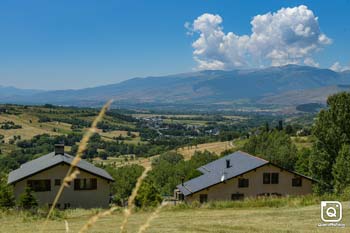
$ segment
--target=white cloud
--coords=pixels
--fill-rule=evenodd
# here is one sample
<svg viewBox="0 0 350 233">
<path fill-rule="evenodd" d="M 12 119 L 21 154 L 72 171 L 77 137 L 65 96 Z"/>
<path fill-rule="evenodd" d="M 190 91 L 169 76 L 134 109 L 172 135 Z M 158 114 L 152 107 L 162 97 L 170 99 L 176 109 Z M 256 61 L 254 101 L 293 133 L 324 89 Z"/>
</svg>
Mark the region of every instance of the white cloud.
<svg viewBox="0 0 350 233">
<path fill-rule="evenodd" d="M 309 66 L 316 67 L 320 67 L 320 64 L 315 61 L 313 61 L 315 60 L 309 57 L 304 59 L 304 64 Z"/>
<path fill-rule="evenodd" d="M 342 66 L 339 62 L 335 62 L 330 68 L 332 70 L 337 72 L 341 72 L 346 70 L 350 70 L 350 66 Z"/>
<path fill-rule="evenodd" d="M 249 35 L 238 35 L 232 32 L 225 33 L 222 26 L 223 20 L 221 16 L 206 13 L 198 17 L 192 24 L 186 22 L 185 26 L 190 34 L 199 33 L 199 38 L 192 43 L 194 59 L 198 64 L 197 69 L 229 69 L 237 67 L 257 67 L 271 65 L 299 64 L 303 63 L 308 65 L 319 66 L 312 58 L 312 54 L 319 50 L 324 46 L 331 43 L 331 40 L 324 34 L 320 30 L 317 17 L 306 6 L 302 5 L 294 8 L 282 8 L 274 13 L 270 13 L 255 16 L 251 22 L 253 32 Z"/>
</svg>

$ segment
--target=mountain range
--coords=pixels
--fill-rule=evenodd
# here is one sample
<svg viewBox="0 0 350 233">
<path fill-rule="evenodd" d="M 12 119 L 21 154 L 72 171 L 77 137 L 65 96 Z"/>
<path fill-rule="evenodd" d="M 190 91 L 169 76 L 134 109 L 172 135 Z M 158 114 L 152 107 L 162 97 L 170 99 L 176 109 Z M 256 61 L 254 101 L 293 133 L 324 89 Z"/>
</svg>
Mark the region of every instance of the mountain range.
<svg viewBox="0 0 350 233">
<path fill-rule="evenodd" d="M 115 106 L 134 106 L 160 105 L 164 106 L 177 104 L 182 105 L 232 106 L 245 104 L 262 105 L 291 106 L 308 103 L 325 103 L 328 95 L 341 91 L 350 91 L 350 71 L 336 72 L 331 70 L 305 66 L 288 65 L 286 66 L 265 68 L 261 69 L 239 70 L 224 71 L 220 70 L 210 70 L 156 77 L 134 78 L 114 84 L 75 90 L 58 90 L 54 91 L 26 90 L 9 87 L 0 87 L 0 102 L 5 103 L 36 104 L 47 104 L 86 106 L 100 106 L 109 99 L 114 99 Z"/>
</svg>

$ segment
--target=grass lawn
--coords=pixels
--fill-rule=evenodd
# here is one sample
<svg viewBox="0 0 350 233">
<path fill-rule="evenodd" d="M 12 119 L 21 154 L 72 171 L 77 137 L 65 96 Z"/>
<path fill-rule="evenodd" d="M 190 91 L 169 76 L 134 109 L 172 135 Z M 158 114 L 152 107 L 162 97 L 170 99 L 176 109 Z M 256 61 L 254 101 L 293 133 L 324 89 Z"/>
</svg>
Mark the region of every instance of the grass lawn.
<svg viewBox="0 0 350 233">
<path fill-rule="evenodd" d="M 303 207 L 288 207 L 274 208 L 268 207 L 252 208 L 235 208 L 213 209 L 202 208 L 186 209 L 175 209 L 168 207 L 162 210 L 157 218 L 152 221 L 150 227 L 146 232 L 152 233 L 181 232 L 193 233 L 210 232 L 224 233 L 239 232 L 249 233 L 252 232 L 263 232 L 267 233 L 288 232 L 350 232 L 350 214 L 349 203 L 343 203 L 343 218 L 342 223 L 346 224 L 346 228 L 324 227 L 318 227 L 317 224 L 321 223 L 319 205 L 315 205 Z M 43 219 L 38 220 L 27 218 L 19 217 L 13 214 L 0 214 L 0 232 L 39 232 L 43 224 Z M 121 212 L 116 212 L 115 214 L 102 218 L 91 228 L 89 232 L 119 232 L 119 227 L 123 217 Z M 70 231 L 68 232 L 77 232 L 94 213 L 92 210 L 71 210 L 66 213 Z M 140 211 L 132 215 L 128 224 L 128 232 L 137 232 L 139 227 L 143 224 L 151 212 Z M 63 219 L 49 222 L 43 232 L 65 232 L 65 224 Z"/>
</svg>

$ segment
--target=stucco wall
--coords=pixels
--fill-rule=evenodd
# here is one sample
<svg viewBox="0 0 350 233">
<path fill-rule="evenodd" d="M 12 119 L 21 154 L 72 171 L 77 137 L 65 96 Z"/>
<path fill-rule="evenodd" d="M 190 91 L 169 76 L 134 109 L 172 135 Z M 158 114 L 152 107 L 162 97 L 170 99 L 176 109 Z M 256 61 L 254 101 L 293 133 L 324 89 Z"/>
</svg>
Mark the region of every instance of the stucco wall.
<svg viewBox="0 0 350 233">
<path fill-rule="evenodd" d="M 84 171 L 80 170 L 80 173 L 77 178 L 97 178 L 97 190 L 74 190 L 74 181 L 71 182 L 71 186 L 65 188 L 58 202 L 63 209 L 65 203 L 70 203 L 70 208 L 95 208 L 99 207 L 104 208 L 108 207 L 109 203 L 110 185 L 108 181 L 99 177 L 93 175 Z M 34 194 L 38 201 L 40 206 L 51 204 L 60 186 L 55 186 L 55 179 L 61 179 L 61 183 L 69 168 L 68 164 L 60 164 L 56 166 L 37 174 L 18 182 L 14 186 L 14 193 L 17 200 L 19 195 L 24 192 L 28 180 L 45 179 L 51 179 L 51 191 L 41 192 L 35 192 Z"/>
<path fill-rule="evenodd" d="M 283 196 L 290 195 L 304 195 L 312 193 L 312 182 L 306 178 L 302 178 L 302 187 L 292 187 L 292 180 L 295 176 L 294 174 L 269 164 L 255 170 L 233 179 L 225 181 L 225 183 L 220 183 L 207 189 L 201 191 L 191 195 L 185 197 L 185 201 L 191 202 L 192 201 L 199 201 L 200 194 L 208 194 L 208 201 L 221 200 L 231 200 L 231 195 L 238 192 L 244 194 L 244 197 L 255 197 L 259 194 L 264 193 L 278 193 Z M 263 172 L 275 172 L 279 173 L 279 184 L 263 184 Z M 244 178 L 249 179 L 249 187 L 243 188 L 238 187 L 238 178 Z"/>
</svg>

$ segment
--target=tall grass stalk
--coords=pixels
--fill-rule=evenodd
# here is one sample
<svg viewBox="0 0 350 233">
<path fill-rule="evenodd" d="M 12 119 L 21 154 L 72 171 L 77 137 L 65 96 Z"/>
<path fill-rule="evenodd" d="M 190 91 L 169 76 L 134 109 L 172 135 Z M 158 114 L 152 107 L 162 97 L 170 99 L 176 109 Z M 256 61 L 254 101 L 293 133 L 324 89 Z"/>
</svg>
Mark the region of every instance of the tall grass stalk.
<svg viewBox="0 0 350 233">
<path fill-rule="evenodd" d="M 166 205 L 162 203 L 162 204 L 157 207 L 153 213 L 152 211 L 152 214 L 147 218 L 146 222 L 142 225 L 140 227 L 138 231 L 138 233 L 144 233 L 147 229 L 148 228 L 150 227 L 151 221 L 158 217 L 159 214 L 161 210 L 161 209 Z"/>
<path fill-rule="evenodd" d="M 69 233 L 69 225 L 67 220 L 64 220 L 65 224 L 65 227 L 66 233 Z"/>
<path fill-rule="evenodd" d="M 97 222 L 99 218 L 110 215 L 116 210 L 119 208 L 117 207 L 113 207 L 108 210 L 103 212 L 101 212 L 91 217 L 85 225 L 77 232 L 82 233 L 83 233 L 87 231 L 90 228 Z"/>
<path fill-rule="evenodd" d="M 89 139 L 91 138 L 96 131 L 97 133 L 97 125 L 102 119 L 112 102 L 112 100 L 109 100 L 102 108 L 97 116 L 92 123 L 91 127 L 86 131 L 81 141 L 80 142 L 77 153 L 72 162 L 64 179 L 56 195 L 52 205 L 48 213 L 45 221 L 41 229 L 43 231 L 45 228 L 48 221 L 51 216 L 54 209 L 64 189 L 64 188 L 68 186 L 68 182 L 76 177 L 79 173 L 79 171 L 75 169 L 77 165 L 80 161 L 83 154 L 87 147 Z"/>
<path fill-rule="evenodd" d="M 151 167 L 145 167 L 145 169 L 141 175 L 138 179 L 134 188 L 131 195 L 128 200 L 128 205 L 126 209 L 124 211 L 124 218 L 122 223 L 120 227 L 120 232 L 122 233 L 126 232 L 126 226 L 128 222 L 128 220 L 134 207 L 134 201 L 137 195 L 139 189 L 144 179 L 146 178 L 147 174 L 151 169 Z"/>
</svg>

